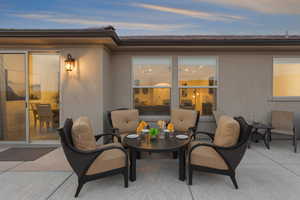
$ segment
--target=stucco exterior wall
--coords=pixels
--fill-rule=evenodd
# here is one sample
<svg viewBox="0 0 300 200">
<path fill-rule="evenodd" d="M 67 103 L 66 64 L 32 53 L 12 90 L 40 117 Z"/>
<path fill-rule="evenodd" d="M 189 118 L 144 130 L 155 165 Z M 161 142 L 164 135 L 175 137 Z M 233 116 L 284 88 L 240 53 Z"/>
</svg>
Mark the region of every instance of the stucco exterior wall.
<svg viewBox="0 0 300 200">
<path fill-rule="evenodd" d="M 264 122 L 270 122 L 270 110 L 281 110 L 292 111 L 296 113 L 296 121 L 300 121 L 300 101 L 296 102 L 276 102 L 272 100 L 272 80 L 273 56 L 300 56 L 300 52 L 292 51 L 287 52 L 279 51 L 218 51 L 194 51 L 150 51 L 146 52 L 128 51 L 113 52 L 112 56 L 113 86 L 112 94 L 113 100 L 113 107 L 131 107 L 131 69 L 131 56 L 146 55 L 153 56 L 157 55 L 176 56 L 182 56 L 186 55 L 193 56 L 217 56 L 219 64 L 219 83 L 217 103 L 217 108 L 230 115 L 235 116 L 241 115 L 250 121 L 254 120 Z M 209 120 L 200 120 L 199 129 L 209 130 L 214 128 L 214 123 Z M 178 106 L 173 104 L 173 108 Z M 296 122 L 296 128 L 298 126 Z"/>
<path fill-rule="evenodd" d="M 159 50 L 143 51 L 126 50 L 122 51 L 109 50 L 99 44 L 98 46 L 63 46 L 50 47 L 26 47 L 0 48 L 0 50 L 21 51 L 19 50 L 30 51 L 51 51 L 56 50 L 60 52 L 61 56 L 61 76 L 60 83 L 61 87 L 60 118 L 61 126 L 67 117 L 71 117 L 75 119 L 80 116 L 86 115 L 92 120 L 92 124 L 96 133 L 101 132 L 105 126 L 105 117 L 106 111 L 112 109 L 120 107 L 132 107 L 131 86 L 131 60 L 132 56 L 159 56 L 164 55 L 169 56 L 173 56 L 173 64 L 177 65 L 175 57 L 187 55 L 192 56 L 217 56 L 219 64 L 219 83 L 217 105 L 219 109 L 232 116 L 241 115 L 245 117 L 250 121 L 254 119 L 258 121 L 270 122 L 270 110 L 281 110 L 294 111 L 296 114 L 296 121 L 300 121 L 300 101 L 296 102 L 280 102 L 272 101 L 272 60 L 273 56 L 300 56 L 300 51 L 226 51 L 176 50 L 178 51 L 169 50 L 163 51 Z M 76 67 L 74 71 L 70 72 L 66 72 L 64 68 L 64 59 L 69 52 L 76 60 Z M 199 129 L 206 130 L 214 129 L 215 123 L 208 119 L 201 119 L 199 123 Z M 172 98 L 172 107 L 178 107 L 178 94 L 175 94 Z M 295 123 L 299 133 L 300 127 L 300 123 Z M 173 73 L 173 79 L 177 74 Z M 176 78 L 172 81 L 176 83 Z"/>
<path fill-rule="evenodd" d="M 102 99 L 103 95 L 102 85 L 103 51 L 102 47 L 91 47 L 87 48 L 64 48 L 61 52 L 61 54 L 64 58 L 69 52 L 76 60 L 76 68 L 71 72 L 66 72 L 63 68 L 61 71 L 61 124 L 66 118 L 71 117 L 75 119 L 81 116 L 87 116 L 91 119 L 93 128 L 94 128 L 95 132 L 100 132 L 103 127 L 103 118 L 101 114 L 103 109 Z"/>
<path fill-rule="evenodd" d="M 108 49 L 104 48 L 102 51 L 102 60 L 103 64 L 102 71 L 102 82 L 101 87 L 103 91 L 103 96 L 102 94 L 103 100 L 103 110 L 102 114 L 103 118 L 103 126 L 104 128 L 108 128 L 109 126 L 107 123 L 107 111 L 112 109 L 113 108 L 112 99 L 112 90 L 113 86 L 112 85 L 113 81 L 112 77 L 111 60 L 111 53 Z"/>
</svg>

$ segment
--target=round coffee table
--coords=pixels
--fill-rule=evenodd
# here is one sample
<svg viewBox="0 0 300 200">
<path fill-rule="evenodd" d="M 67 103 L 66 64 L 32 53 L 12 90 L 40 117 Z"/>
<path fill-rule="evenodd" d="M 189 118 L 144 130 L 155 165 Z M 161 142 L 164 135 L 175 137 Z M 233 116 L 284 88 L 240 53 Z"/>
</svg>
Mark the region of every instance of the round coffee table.
<svg viewBox="0 0 300 200">
<path fill-rule="evenodd" d="M 179 132 L 173 134 L 162 139 L 156 138 L 158 139 L 152 139 L 150 143 L 147 143 L 146 137 L 142 135 L 135 139 L 131 139 L 126 137 L 124 137 L 123 143 L 128 147 L 130 155 L 130 180 L 135 182 L 136 178 L 136 156 L 137 152 L 151 152 L 155 153 L 166 152 L 178 152 L 179 168 L 179 180 L 184 181 L 185 179 L 185 162 L 186 158 L 185 155 L 187 146 L 190 142 L 191 137 L 189 135 L 187 139 L 180 139 L 176 138 L 176 135 L 180 134 L 184 134 L 182 133 L 177 133 Z"/>
</svg>

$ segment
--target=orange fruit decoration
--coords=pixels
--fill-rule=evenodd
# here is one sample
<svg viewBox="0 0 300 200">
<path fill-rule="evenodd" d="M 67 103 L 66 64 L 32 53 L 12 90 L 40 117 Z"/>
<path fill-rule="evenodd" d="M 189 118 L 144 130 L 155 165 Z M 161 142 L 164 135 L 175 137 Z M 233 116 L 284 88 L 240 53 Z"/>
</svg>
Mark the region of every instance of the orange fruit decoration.
<svg viewBox="0 0 300 200">
<path fill-rule="evenodd" d="M 174 132 L 174 125 L 171 123 L 169 123 L 167 127 L 167 128 L 170 132 Z"/>
</svg>

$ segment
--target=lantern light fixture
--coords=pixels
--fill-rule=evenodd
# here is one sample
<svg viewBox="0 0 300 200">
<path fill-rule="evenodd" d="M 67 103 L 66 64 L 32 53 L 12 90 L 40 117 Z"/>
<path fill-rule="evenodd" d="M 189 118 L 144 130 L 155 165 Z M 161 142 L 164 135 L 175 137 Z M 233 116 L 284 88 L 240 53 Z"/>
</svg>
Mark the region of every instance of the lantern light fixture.
<svg viewBox="0 0 300 200">
<path fill-rule="evenodd" d="M 65 67 L 66 71 L 70 71 L 69 72 L 73 70 L 75 67 L 75 59 L 70 55 L 72 54 L 68 54 L 67 57 L 67 59 L 65 61 Z"/>
</svg>

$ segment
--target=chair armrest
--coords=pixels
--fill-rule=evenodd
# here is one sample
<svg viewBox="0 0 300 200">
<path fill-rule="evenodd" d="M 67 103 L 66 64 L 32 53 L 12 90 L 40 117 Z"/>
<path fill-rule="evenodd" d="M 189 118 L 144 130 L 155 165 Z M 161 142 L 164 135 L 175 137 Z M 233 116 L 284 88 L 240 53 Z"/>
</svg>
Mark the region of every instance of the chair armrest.
<svg viewBox="0 0 300 200">
<path fill-rule="evenodd" d="M 195 127 L 192 127 L 188 128 L 188 132 L 192 133 L 192 134 L 196 132 L 197 127 L 193 126 Z"/>
<path fill-rule="evenodd" d="M 119 133 L 119 129 L 117 128 L 107 128 L 103 130 L 106 132 L 110 132 L 110 131 L 114 133 Z"/>
<path fill-rule="evenodd" d="M 207 132 L 203 131 L 196 131 L 198 132 L 194 132 L 192 135 L 192 136 L 195 140 L 196 135 L 201 134 L 209 136 L 212 141 L 214 140 L 214 134 L 212 133 Z"/>
<path fill-rule="evenodd" d="M 115 137 L 117 137 L 119 143 L 121 143 L 121 137 L 118 135 L 114 133 L 102 133 L 104 134 L 99 134 L 95 135 L 95 138 L 97 142 L 101 137 L 106 136 L 112 136 L 112 138 Z"/>
<path fill-rule="evenodd" d="M 202 146 L 205 146 L 213 148 L 222 158 L 229 168 L 229 169 L 234 170 L 240 162 L 247 148 L 247 143 L 244 143 L 243 145 L 228 147 L 223 147 L 217 146 L 213 144 L 201 143 L 195 145 L 191 148 L 190 149 L 188 153 L 188 161 L 190 164 L 190 157 L 193 150 Z"/>
</svg>

